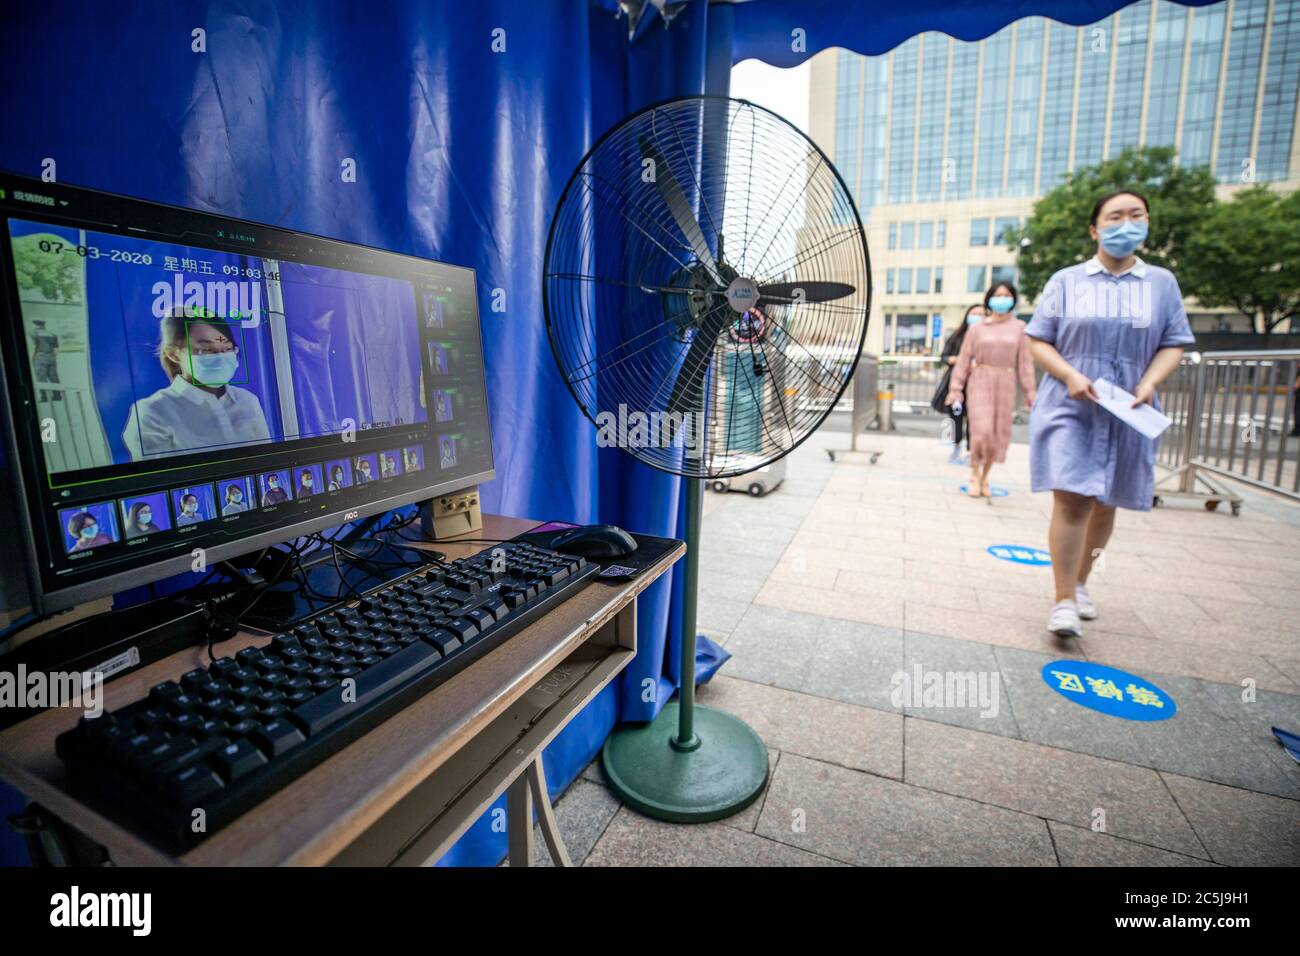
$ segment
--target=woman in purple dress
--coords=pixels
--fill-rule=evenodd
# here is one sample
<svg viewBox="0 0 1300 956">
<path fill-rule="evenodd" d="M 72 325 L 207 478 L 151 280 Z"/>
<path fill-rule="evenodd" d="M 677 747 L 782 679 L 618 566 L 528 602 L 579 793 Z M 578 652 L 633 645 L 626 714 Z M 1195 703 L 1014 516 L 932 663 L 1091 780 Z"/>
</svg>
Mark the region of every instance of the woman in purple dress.
<svg viewBox="0 0 1300 956">
<path fill-rule="evenodd" d="M 1099 406 L 1094 381 L 1103 378 L 1135 395 L 1134 407 L 1148 402 L 1159 409 L 1155 390 L 1178 366 L 1185 346 L 1194 343 L 1176 278 L 1168 270 L 1142 262 L 1134 253 L 1148 234 L 1149 206 L 1144 196 L 1123 190 L 1101 198 L 1093 209 L 1088 233 L 1098 246 L 1094 258 L 1055 273 L 1046 285 L 1026 331 L 1034 359 L 1046 371 L 1030 419 L 1032 491 L 1053 491 L 1054 503 L 1049 536 L 1057 601 L 1049 614 L 1048 629 L 1059 636 L 1081 636 L 1081 621 L 1099 616 L 1085 586 L 1094 561 L 1110 540 L 1116 507 L 1147 511 L 1152 507 L 1157 440 L 1147 438 Z"/>
</svg>

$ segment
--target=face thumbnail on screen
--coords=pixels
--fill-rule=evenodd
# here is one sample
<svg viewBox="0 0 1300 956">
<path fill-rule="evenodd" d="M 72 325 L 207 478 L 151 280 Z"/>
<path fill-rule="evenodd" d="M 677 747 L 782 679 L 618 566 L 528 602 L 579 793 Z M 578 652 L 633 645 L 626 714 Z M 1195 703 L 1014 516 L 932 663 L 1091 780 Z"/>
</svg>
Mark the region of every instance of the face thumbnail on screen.
<svg viewBox="0 0 1300 956">
<path fill-rule="evenodd" d="M 203 484 L 190 487 L 175 489 L 171 492 L 173 510 L 176 516 L 176 527 L 180 528 L 209 521 L 219 516 L 212 484 Z"/>
<path fill-rule="evenodd" d="M 292 500 L 290 473 L 285 469 L 259 474 L 258 479 L 260 498 L 261 507 L 272 507 Z"/>
<path fill-rule="evenodd" d="M 124 498 L 119 501 L 123 521 L 124 535 L 127 540 L 170 529 L 171 525 L 166 492 L 159 492 L 140 496 Z"/>
<path fill-rule="evenodd" d="M 64 547 L 68 554 L 83 552 L 121 540 L 116 512 L 116 504 L 110 501 L 61 510 L 58 515 L 60 524 L 64 531 Z"/>
<path fill-rule="evenodd" d="M 354 484 L 363 484 L 380 479 L 380 470 L 378 456 L 374 454 L 358 455 L 352 459 Z"/>
<path fill-rule="evenodd" d="M 408 446 L 402 450 L 402 456 L 404 471 L 409 474 L 415 472 L 422 471 L 424 467 L 424 450 L 423 446 Z"/>
<path fill-rule="evenodd" d="M 248 477 L 232 478 L 217 481 L 218 497 L 222 516 L 226 517 L 247 512 L 256 508 L 256 500 L 252 478 Z"/>
<path fill-rule="evenodd" d="M 296 497 L 300 500 L 305 499 L 322 492 L 325 488 L 322 469 L 320 465 L 311 465 L 293 469 Z"/>
<path fill-rule="evenodd" d="M 352 475 L 352 464 L 350 460 L 343 459 L 326 462 L 325 473 L 327 482 L 326 490 L 330 492 L 338 491 L 352 486 L 353 482 Z"/>
<path fill-rule="evenodd" d="M 438 441 L 439 453 L 439 467 L 444 469 L 454 467 L 457 463 L 456 441 L 454 437 L 445 435 L 439 437 Z"/>
<path fill-rule="evenodd" d="M 421 403 L 421 304 L 411 281 L 288 261 L 279 262 L 157 241 L 13 219 L 8 220 L 27 355 L 36 388 L 37 412 L 78 437 L 46 449 L 47 469 L 52 474 L 341 433 L 348 429 L 421 424 L 429 418 Z M 271 320 L 267 304 L 282 300 L 284 313 Z M 426 315 L 441 317 L 441 306 Z"/>
</svg>

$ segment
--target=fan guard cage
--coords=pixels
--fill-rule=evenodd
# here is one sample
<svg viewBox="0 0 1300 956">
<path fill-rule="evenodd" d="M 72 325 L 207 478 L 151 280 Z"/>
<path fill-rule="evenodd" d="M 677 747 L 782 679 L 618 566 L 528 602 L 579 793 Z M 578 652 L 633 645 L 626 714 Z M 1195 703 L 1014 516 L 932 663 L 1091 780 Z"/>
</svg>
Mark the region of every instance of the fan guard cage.
<svg viewBox="0 0 1300 956">
<path fill-rule="evenodd" d="M 836 406 L 856 366 L 866 332 L 871 292 L 868 250 L 857 208 L 842 177 L 815 143 L 779 115 L 746 101 L 719 97 L 689 97 L 646 107 L 603 135 L 574 170 L 557 206 L 547 243 L 543 295 L 549 341 L 563 378 L 585 414 L 597 425 L 600 444 L 616 444 L 654 468 L 680 475 L 711 479 L 740 475 L 782 458 L 805 440 Z M 810 301 L 826 283 L 840 283 L 849 291 L 828 301 Z M 745 309 L 745 280 L 759 292 L 753 308 Z"/>
</svg>

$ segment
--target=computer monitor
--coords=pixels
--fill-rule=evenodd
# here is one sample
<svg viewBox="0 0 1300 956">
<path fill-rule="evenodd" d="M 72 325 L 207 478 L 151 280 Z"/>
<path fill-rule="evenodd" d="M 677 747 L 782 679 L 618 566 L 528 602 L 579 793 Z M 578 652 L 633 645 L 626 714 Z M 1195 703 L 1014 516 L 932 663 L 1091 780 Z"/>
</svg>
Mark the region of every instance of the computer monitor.
<svg viewBox="0 0 1300 956">
<path fill-rule="evenodd" d="M 314 532 L 477 484 L 494 477 L 475 278 L 472 269 L 97 191 L 0 173 L 0 282 L 7 474 L 18 530 L 13 547 L 24 552 L 29 606 L 45 613 Z"/>
</svg>

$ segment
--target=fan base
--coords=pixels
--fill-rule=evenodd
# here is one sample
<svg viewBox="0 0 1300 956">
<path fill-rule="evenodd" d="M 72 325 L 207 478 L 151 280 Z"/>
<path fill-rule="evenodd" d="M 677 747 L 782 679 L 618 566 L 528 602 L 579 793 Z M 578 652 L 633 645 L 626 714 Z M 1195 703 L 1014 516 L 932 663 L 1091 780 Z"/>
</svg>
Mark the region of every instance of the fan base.
<svg viewBox="0 0 1300 956">
<path fill-rule="evenodd" d="M 768 756 L 764 743 L 753 729 L 729 713 L 701 706 L 694 706 L 694 730 L 700 744 L 689 751 L 674 746 L 679 720 L 679 703 L 673 700 L 650 724 L 629 726 L 613 731 L 602 748 L 602 766 L 611 787 L 618 797 L 643 815 L 672 822 L 699 823 L 722 819 L 743 810 L 760 795 L 768 777 Z"/>
</svg>

